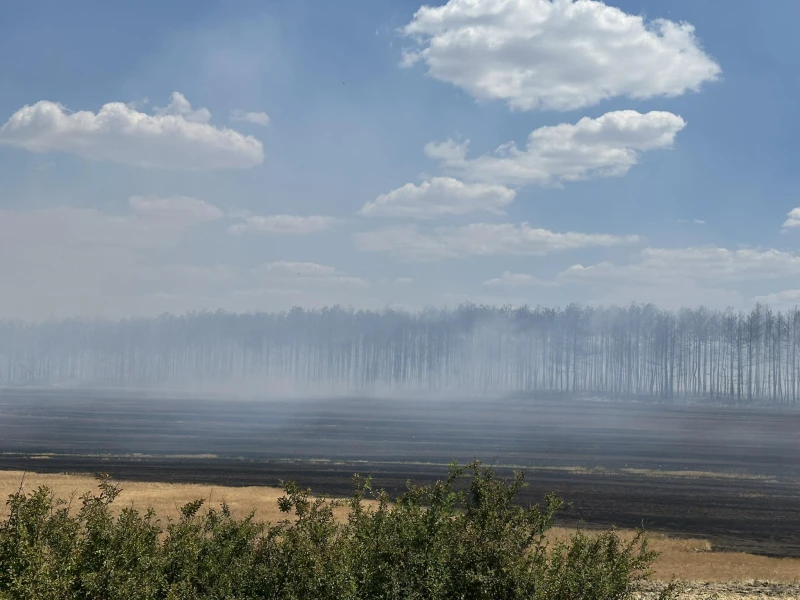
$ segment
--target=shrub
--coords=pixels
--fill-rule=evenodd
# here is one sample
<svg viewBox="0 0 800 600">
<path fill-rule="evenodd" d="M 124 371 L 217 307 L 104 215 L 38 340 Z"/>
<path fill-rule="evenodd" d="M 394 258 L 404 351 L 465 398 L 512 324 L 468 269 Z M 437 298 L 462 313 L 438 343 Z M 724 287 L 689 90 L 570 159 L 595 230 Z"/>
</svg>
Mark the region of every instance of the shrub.
<svg viewBox="0 0 800 600">
<path fill-rule="evenodd" d="M 21 490 L 8 498 L 9 516 L 0 527 L 0 599 L 148 600 L 255 599 L 309 600 L 438 599 L 617 600 L 631 599 L 647 576 L 654 557 L 641 533 L 625 545 L 613 530 L 592 537 L 578 531 L 569 541 L 548 545 L 545 535 L 562 503 L 550 495 L 543 506 L 522 507 L 516 501 L 524 480 L 521 473 L 506 482 L 476 462 L 466 466 L 452 465 L 446 479 L 427 486 L 413 486 L 392 502 L 384 491 L 373 491 L 370 480 L 355 476 L 353 496 L 343 502 L 311 497 L 310 491 L 288 482 L 278 505 L 287 518 L 276 524 L 258 523 L 253 515 L 236 520 L 225 505 L 204 510 L 202 499 L 183 506 L 180 518 L 163 526 L 152 511 L 141 513 L 128 507 L 115 518 L 109 508 L 121 490 L 105 476 L 100 479 L 98 495 L 84 495 L 80 509 L 72 516 L 66 502 L 55 498 L 44 486 L 27 495 Z M 333 509 L 341 504 L 347 506 L 347 519 L 335 519 Z M 673 598 L 677 592 L 672 585 L 662 592 L 662 599 Z"/>
</svg>

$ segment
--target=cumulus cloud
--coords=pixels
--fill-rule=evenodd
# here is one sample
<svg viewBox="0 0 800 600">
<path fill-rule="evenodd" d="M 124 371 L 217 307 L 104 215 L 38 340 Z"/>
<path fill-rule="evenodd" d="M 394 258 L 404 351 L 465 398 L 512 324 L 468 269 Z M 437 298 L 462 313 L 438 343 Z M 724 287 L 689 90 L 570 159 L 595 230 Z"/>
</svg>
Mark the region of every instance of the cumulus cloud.
<svg viewBox="0 0 800 600">
<path fill-rule="evenodd" d="M 327 230 L 339 223 L 339 219 L 327 216 L 305 216 L 281 214 L 277 215 L 262 216 L 256 215 L 244 216 L 242 223 L 237 223 L 229 227 L 228 232 L 235 235 L 241 235 L 247 232 L 304 235 Z"/>
<path fill-rule="evenodd" d="M 513 109 L 571 110 L 594 105 L 605 99 L 616 97 L 644 99 L 660 96 L 671 97 L 698 90 L 703 83 L 718 79 L 722 68 L 700 48 L 693 25 L 662 19 L 650 21 L 595 0 L 450 0 L 442 6 L 422 6 L 402 31 L 415 43 L 404 54 L 403 64 L 408 67 L 418 62 L 424 63 L 431 77 L 457 86 L 479 100 L 503 100 Z"/>
<path fill-rule="evenodd" d="M 528 223 L 515 224 L 498 224 L 476 223 L 461 227 L 438 227 L 427 233 L 414 226 L 390 227 L 356 234 L 355 242 L 361 250 L 386 252 L 402 259 L 414 261 L 431 261 L 472 256 L 513 255 L 544 255 L 556 252 L 588 247 L 608 247 L 636 243 L 641 239 L 635 235 L 590 234 L 571 232 L 561 233 L 530 227 Z"/>
<path fill-rule="evenodd" d="M 248 168 L 263 162 L 263 146 L 257 139 L 230 129 L 221 129 L 209 124 L 210 114 L 206 109 L 193 109 L 185 97 L 178 93 L 173 93 L 169 106 L 156 109 L 151 116 L 121 102 L 114 102 L 103 105 L 96 114 L 90 111 L 69 112 L 63 105 L 44 100 L 17 110 L 0 129 L 0 143 L 20 147 L 36 153 L 59 151 L 69 152 L 91 160 L 115 162 L 138 167 L 189 170 Z"/>
<path fill-rule="evenodd" d="M 466 183 L 450 177 L 434 177 L 418 185 L 409 183 L 388 193 L 378 196 L 374 201 L 366 203 L 358 213 L 365 216 L 404 217 L 418 219 L 428 219 L 450 215 L 459 215 L 479 211 L 486 211 L 496 214 L 504 214 L 503 208 L 514 200 L 515 191 L 501 185 L 477 183 Z"/>
<path fill-rule="evenodd" d="M 787 217 L 782 226 L 783 230 L 785 231 L 799 227 L 800 227 L 800 207 L 791 210 L 787 215 Z"/>
<path fill-rule="evenodd" d="M 249 112 L 239 109 L 231 111 L 229 119 L 234 122 L 246 122 L 266 127 L 271 123 L 271 119 L 266 112 Z"/>
<path fill-rule="evenodd" d="M 500 277 L 490 279 L 483 282 L 482 285 L 500 287 L 523 287 L 528 286 L 551 287 L 556 287 L 559 283 L 549 280 L 543 280 L 530 274 L 518 273 L 514 273 L 506 270 Z"/>
<path fill-rule="evenodd" d="M 574 124 L 563 124 L 536 129 L 529 135 L 526 148 L 521 151 L 513 141 L 502 145 L 493 154 L 467 159 L 468 141 L 458 143 L 452 140 L 427 145 L 424 150 L 429 157 L 439 161 L 446 170 L 468 179 L 505 185 L 554 184 L 570 181 L 623 175 L 638 162 L 641 152 L 672 147 L 677 134 L 687 125 L 681 117 L 668 112 L 655 111 L 644 114 L 631 110 L 608 112 L 595 119 L 586 117 Z"/>
</svg>

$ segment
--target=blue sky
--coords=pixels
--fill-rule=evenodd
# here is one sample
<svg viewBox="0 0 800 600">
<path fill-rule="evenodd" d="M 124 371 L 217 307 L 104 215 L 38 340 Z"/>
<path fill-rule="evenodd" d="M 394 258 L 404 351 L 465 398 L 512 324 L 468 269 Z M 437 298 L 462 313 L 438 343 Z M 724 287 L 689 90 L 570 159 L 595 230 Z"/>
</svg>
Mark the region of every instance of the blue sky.
<svg viewBox="0 0 800 600">
<path fill-rule="evenodd" d="M 758 300 L 780 307 L 800 300 L 800 220 L 797 163 L 798 44 L 791 28 L 800 15 L 797 2 L 736 2 L 722 10 L 714 3 L 693 1 L 453 0 L 428 6 L 402 0 L 322 2 L 175 2 L 164 3 L 17 3 L 0 23 L 0 279 L 0 316 L 33 319 L 72 315 L 116 317 L 202 309 L 272 310 L 337 303 L 367 308 L 436 306 L 469 301 L 502 304 L 630 303 L 748 307 Z"/>
</svg>

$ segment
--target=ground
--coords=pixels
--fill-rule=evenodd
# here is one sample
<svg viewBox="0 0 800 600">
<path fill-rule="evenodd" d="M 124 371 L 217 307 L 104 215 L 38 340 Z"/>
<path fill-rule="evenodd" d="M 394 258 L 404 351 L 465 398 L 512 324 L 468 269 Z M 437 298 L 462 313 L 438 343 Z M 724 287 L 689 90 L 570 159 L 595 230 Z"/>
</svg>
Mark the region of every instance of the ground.
<svg viewBox="0 0 800 600">
<path fill-rule="evenodd" d="M 294 479 L 322 494 L 347 494 L 353 472 L 374 475 L 376 484 L 394 493 L 403 489 L 408 478 L 423 482 L 442 477 L 450 460 L 467 461 L 478 457 L 504 474 L 515 468 L 526 470 L 530 484 L 523 500 L 538 501 L 546 491 L 553 491 L 572 504 L 558 523 L 565 527 L 644 526 L 648 531 L 673 536 L 664 544 L 686 544 L 687 550 L 666 552 L 657 566 L 657 577 L 724 582 L 753 579 L 800 584 L 800 566 L 792 560 L 800 556 L 800 411 L 795 408 L 600 402 L 557 397 L 535 398 L 354 398 L 255 400 L 184 397 L 174 395 L 100 391 L 1 390 L 0 395 L 0 469 L 54 473 L 106 471 L 121 479 L 166 483 L 198 483 L 214 498 L 225 486 L 276 486 L 280 480 Z M 771 588 L 758 585 L 747 591 L 764 598 Z M 798 590 L 784 589 L 782 597 L 800 597 Z M 227 496 L 252 493 L 225 488 Z"/>
</svg>

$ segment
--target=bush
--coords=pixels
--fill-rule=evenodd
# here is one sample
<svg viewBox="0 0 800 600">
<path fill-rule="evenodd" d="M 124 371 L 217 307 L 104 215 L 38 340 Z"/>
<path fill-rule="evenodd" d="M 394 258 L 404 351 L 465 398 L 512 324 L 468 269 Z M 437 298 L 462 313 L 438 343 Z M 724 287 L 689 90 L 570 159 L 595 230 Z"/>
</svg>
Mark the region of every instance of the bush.
<svg viewBox="0 0 800 600">
<path fill-rule="evenodd" d="M 434 599 L 622 600 L 634 597 L 655 557 L 641 534 L 625 545 L 613 530 L 593 537 L 578 531 L 567 543 L 547 544 L 545 536 L 562 501 L 548 495 L 544 506 L 523 507 L 515 502 L 524 480 L 520 473 L 509 482 L 498 479 L 492 470 L 475 463 L 467 466 L 452 465 L 447 478 L 430 486 L 411 486 L 393 503 L 384 491 L 373 492 L 370 480 L 355 477 L 353 497 L 341 502 L 312 498 L 309 490 L 287 482 L 279 506 L 288 518 L 276 524 L 258 523 L 253 517 L 234 519 L 227 506 L 203 511 L 202 499 L 182 507 L 180 518 L 163 526 L 152 511 L 142 513 L 127 507 L 115 518 L 109 508 L 121 490 L 102 476 L 98 495 L 83 495 L 79 511 L 72 515 L 67 504 L 42 487 L 28 495 L 20 491 L 8 497 L 9 515 L 0 527 L 0 599 L 78 600 L 322 599 Z M 346 504 L 347 520 L 334 518 L 333 508 Z M 661 594 L 664 599 L 675 597 L 676 590 L 671 586 Z"/>
</svg>

